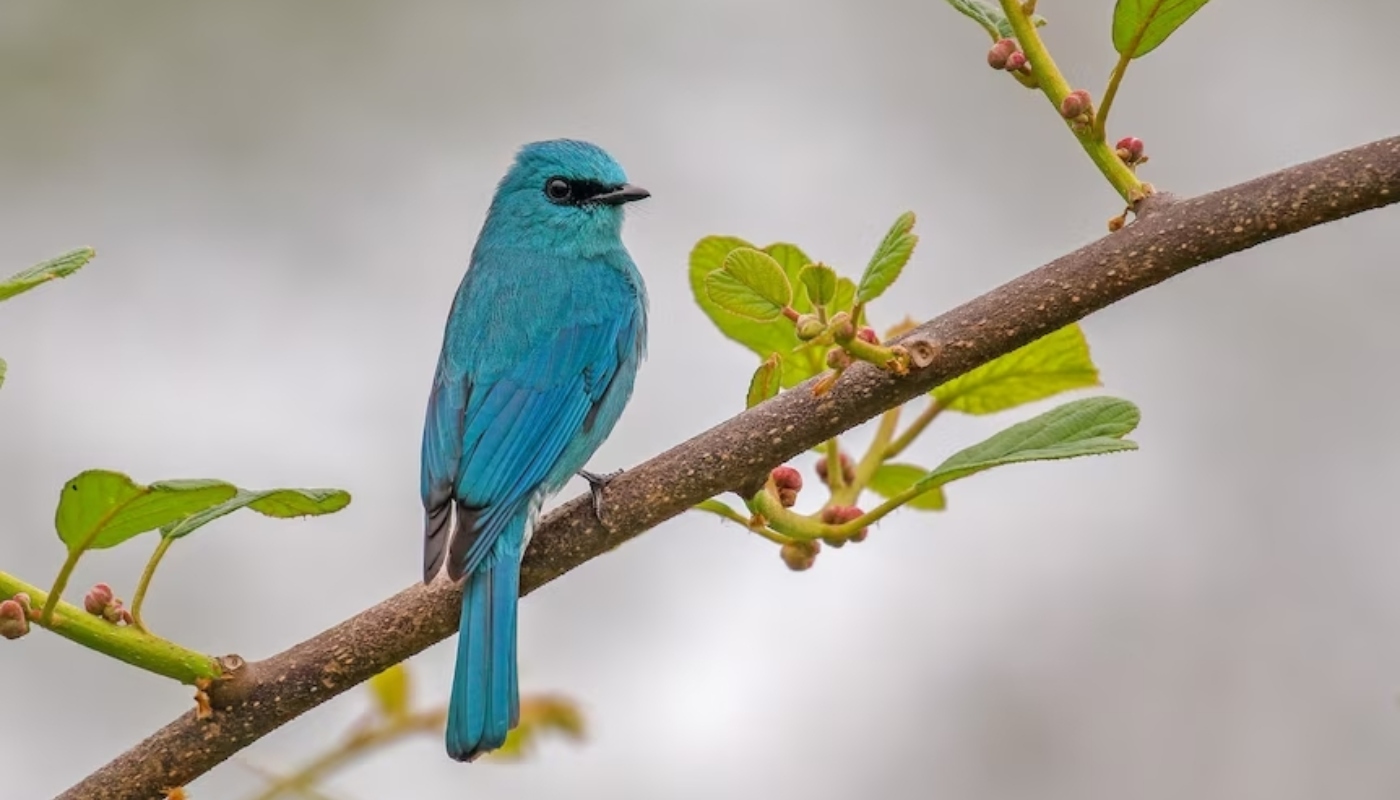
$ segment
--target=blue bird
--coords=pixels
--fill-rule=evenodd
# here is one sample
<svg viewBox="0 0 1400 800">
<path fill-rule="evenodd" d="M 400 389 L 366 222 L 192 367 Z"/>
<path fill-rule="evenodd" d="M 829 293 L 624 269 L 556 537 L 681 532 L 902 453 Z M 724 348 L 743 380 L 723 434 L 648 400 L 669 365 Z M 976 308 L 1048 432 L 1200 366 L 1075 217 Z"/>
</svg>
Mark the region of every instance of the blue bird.
<svg viewBox="0 0 1400 800">
<path fill-rule="evenodd" d="M 431 582 L 445 561 L 451 580 L 467 579 L 462 601 L 458 648 L 446 730 L 447 752 L 461 762 L 500 747 L 519 717 L 516 638 L 520 564 L 541 502 L 579 473 L 592 487 L 595 513 L 600 512 L 599 490 L 608 478 L 580 470 L 612 430 L 632 392 L 637 369 L 644 354 L 647 307 L 643 279 L 620 239 L 624 204 L 650 196 L 647 191 L 628 183 L 621 167 L 598 146 L 570 139 L 526 144 L 499 185 L 449 314 L 426 415 L 422 449 L 421 495 L 425 511 L 424 582 Z"/>
</svg>

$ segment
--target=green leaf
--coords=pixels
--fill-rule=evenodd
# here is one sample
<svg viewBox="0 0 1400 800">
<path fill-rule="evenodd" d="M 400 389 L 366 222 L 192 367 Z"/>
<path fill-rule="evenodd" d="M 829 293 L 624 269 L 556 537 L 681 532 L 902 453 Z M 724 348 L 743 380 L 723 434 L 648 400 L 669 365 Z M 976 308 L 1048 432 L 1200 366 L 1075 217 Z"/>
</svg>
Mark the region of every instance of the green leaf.
<svg viewBox="0 0 1400 800">
<path fill-rule="evenodd" d="M 1117 52 L 1130 58 L 1141 57 L 1159 46 L 1209 0 L 1117 0 L 1114 10 L 1112 29 L 1113 44 Z"/>
<path fill-rule="evenodd" d="M 792 286 L 781 265 L 771 256 L 761 251 L 750 248 L 739 248 L 726 255 L 721 269 L 711 273 L 706 278 L 706 288 L 712 301 L 731 313 L 760 321 L 776 320 L 792 301 Z"/>
<path fill-rule="evenodd" d="M 69 276 L 82 267 L 95 257 L 95 251 L 91 248 L 82 248 L 58 257 L 16 274 L 0 282 L 0 301 L 6 300 L 49 281 Z"/>
<path fill-rule="evenodd" d="M 1099 373 L 1091 358 L 1087 342 L 1079 325 L 1071 324 L 937 387 L 931 393 L 943 408 L 975 415 L 989 414 L 1050 397 L 1063 391 L 1099 385 Z"/>
<path fill-rule="evenodd" d="M 1014 38 L 1014 32 L 1010 23 L 998 4 L 984 0 L 946 0 L 951 7 L 975 21 L 985 29 L 994 41 L 1007 38 Z M 1046 19 L 1040 15 L 1032 15 L 1031 20 L 1034 26 L 1040 27 L 1046 24 Z"/>
<path fill-rule="evenodd" d="M 373 676 L 367 681 L 368 687 L 373 695 L 379 712 L 388 719 L 401 719 L 407 716 L 410 709 L 411 683 L 409 674 L 402 661 Z"/>
<path fill-rule="evenodd" d="M 751 379 L 747 394 L 746 407 L 751 408 L 777 395 L 779 391 L 781 380 L 782 358 L 778 353 L 774 353 L 762 362 Z"/>
<path fill-rule="evenodd" d="M 926 469 L 915 465 L 899 463 L 887 463 L 881 465 L 873 475 L 868 485 L 870 490 L 888 499 L 900 494 L 915 484 L 930 472 Z M 940 486 L 932 486 L 928 491 L 915 497 L 904 506 L 921 510 L 937 511 L 946 509 L 946 498 Z"/>
<path fill-rule="evenodd" d="M 905 212 L 896 221 L 877 248 L 861 279 L 855 296 L 861 303 L 868 303 L 883 294 L 895 281 L 910 258 L 919 238 L 911 232 L 915 222 L 914 212 Z"/>
<path fill-rule="evenodd" d="M 286 518 L 301 516 L 316 516 L 333 513 L 346 507 L 351 501 L 350 493 L 337 489 L 298 489 L 283 488 L 257 491 L 240 490 L 231 498 L 163 527 L 161 533 L 162 537 L 173 539 L 180 538 L 217 519 L 245 507 L 269 517 Z"/>
<path fill-rule="evenodd" d="M 805 288 L 808 301 L 814 306 L 826 306 L 834 301 L 836 294 L 838 278 L 836 273 L 831 267 L 821 264 L 812 264 L 803 267 L 799 273 L 799 279 Z"/>
<path fill-rule="evenodd" d="M 706 285 L 706 277 L 716 269 L 720 269 L 729 253 L 738 248 L 753 248 L 750 243 L 737 237 L 709 236 L 697 243 L 690 256 L 689 273 L 690 284 L 695 301 L 724 335 L 750 349 L 764 359 L 776 352 L 783 355 L 783 388 L 789 388 L 825 370 L 825 349 L 813 347 L 797 351 L 805 343 L 796 338 L 794 325 L 758 322 L 730 313 L 710 299 Z M 800 270 L 814 261 L 794 245 L 776 242 L 761 249 L 779 263 L 792 285 L 798 283 Z M 833 309 L 849 309 L 854 302 L 855 284 L 847 278 L 839 278 Z M 810 312 L 812 307 L 804 292 L 792 298 L 791 306 L 800 313 Z"/>
<path fill-rule="evenodd" d="M 101 549 L 115 546 L 141 533 L 169 525 L 230 499 L 239 491 L 231 483 L 215 480 L 186 480 L 158 482 L 147 486 L 135 482 L 124 474 L 102 470 L 88 470 L 66 482 L 60 498 L 55 519 L 58 536 L 71 550 Z"/>
<path fill-rule="evenodd" d="M 1140 413 L 1135 405 L 1125 400 L 1109 397 L 1092 397 L 1068 403 L 1006 429 L 978 444 L 956 453 L 917 482 L 914 486 L 927 487 L 939 486 L 997 466 L 1022 462 L 1061 459 L 1138 449 L 1136 443 L 1123 439 L 1140 422 Z"/>
</svg>

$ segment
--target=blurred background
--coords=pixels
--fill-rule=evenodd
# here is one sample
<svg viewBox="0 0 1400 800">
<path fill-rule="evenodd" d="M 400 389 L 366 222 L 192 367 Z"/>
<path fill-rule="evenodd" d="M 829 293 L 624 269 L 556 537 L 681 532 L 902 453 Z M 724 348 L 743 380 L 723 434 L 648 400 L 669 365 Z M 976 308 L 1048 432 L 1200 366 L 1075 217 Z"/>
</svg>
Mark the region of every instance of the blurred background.
<svg viewBox="0 0 1400 800">
<path fill-rule="evenodd" d="M 265 658 L 414 582 L 420 567 L 418 456 L 423 407 L 445 315 L 494 186 L 521 142 L 565 135 L 602 143 L 654 197 L 632 210 L 625 237 L 650 284 L 654 330 L 634 401 L 592 468 L 629 467 L 739 411 L 755 357 L 715 332 L 691 300 L 685 277 L 690 246 L 710 232 L 794 243 L 854 274 L 899 211 L 917 211 L 922 242 L 898 290 L 873 307 L 878 324 L 931 316 L 1101 235 L 1120 205 L 1042 98 L 985 67 L 986 34 L 939 1 L 494 2 L 102 3 L 9 0 L 0 6 L 0 274 L 86 244 L 100 255 L 83 273 L 3 306 L 0 350 L 11 366 L 0 400 L 0 568 L 46 586 L 63 560 L 51 519 L 61 482 L 87 467 L 119 468 L 140 480 L 218 476 L 246 486 L 342 486 L 356 497 L 345 513 L 300 523 L 237 515 L 171 549 L 145 611 L 154 630 L 196 648 Z M 414 739 L 342 773 L 325 788 L 335 798 L 575 797 L 770 798 L 1389 798 L 1400 795 L 1400 549 L 1392 495 L 1397 477 L 1400 210 L 1390 208 L 1302 234 L 1200 269 L 1095 315 L 1084 324 L 1108 391 L 1142 406 L 1137 454 L 1002 469 L 953 486 L 947 514 L 897 514 L 858 547 L 824 553 L 810 573 L 789 573 L 770 544 L 707 516 L 685 515 L 534 594 L 521 606 L 522 689 L 569 693 L 589 715 L 587 744 L 548 743 L 527 765 L 453 764 L 436 736 Z M 1391 53 L 1400 11 L 1394 4 L 1240 0 L 1212 4 L 1129 73 L 1109 133 L 1142 137 L 1152 158 L 1143 178 L 1190 196 L 1400 130 Z M 57 793 L 190 707 L 190 691 L 41 632 L 0 647 L 0 795 L 28 799 Z M 1098 96 L 1112 63 L 1109 2 L 1041 2 L 1052 50 L 1070 77 Z M 284 727 L 244 754 L 282 770 L 329 746 L 369 705 L 359 690 Z M 909 456 L 927 464 L 1059 400 L 988 419 L 944 417 Z M 153 539 L 84 558 L 68 594 L 103 579 L 128 598 Z M 194 798 L 243 798 L 262 784 L 250 769 L 229 763 L 190 787 Z M 446 699 L 450 643 L 412 662 L 422 704 Z"/>
</svg>

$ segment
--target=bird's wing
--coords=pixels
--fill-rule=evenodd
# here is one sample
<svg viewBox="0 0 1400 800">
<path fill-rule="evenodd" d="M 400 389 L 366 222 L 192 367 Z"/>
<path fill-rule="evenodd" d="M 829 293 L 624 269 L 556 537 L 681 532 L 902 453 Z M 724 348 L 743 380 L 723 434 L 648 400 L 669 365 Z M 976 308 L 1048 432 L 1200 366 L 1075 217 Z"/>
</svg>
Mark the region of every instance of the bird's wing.
<svg viewBox="0 0 1400 800">
<path fill-rule="evenodd" d="M 447 552 L 449 575 L 455 579 L 472 572 L 489 551 L 512 514 L 522 513 L 570 445 L 579 435 L 586 435 L 624 360 L 633 357 L 639 321 L 633 312 L 610 318 L 566 325 L 495 372 L 489 384 L 484 380 L 444 381 L 441 367 L 430 403 L 424 438 L 424 494 L 428 517 L 425 547 L 425 569 L 434 574 Z M 446 520 L 449 505 L 455 499 L 457 510 L 456 530 L 447 549 Z"/>
</svg>

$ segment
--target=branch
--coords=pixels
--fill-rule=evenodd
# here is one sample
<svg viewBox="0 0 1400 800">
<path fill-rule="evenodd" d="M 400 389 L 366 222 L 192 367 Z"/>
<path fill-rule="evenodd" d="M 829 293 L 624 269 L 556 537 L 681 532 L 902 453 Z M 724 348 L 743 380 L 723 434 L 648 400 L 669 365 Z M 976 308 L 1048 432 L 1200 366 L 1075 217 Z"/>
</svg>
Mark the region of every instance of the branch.
<svg viewBox="0 0 1400 800">
<path fill-rule="evenodd" d="M 818 399 L 807 384 L 783 393 L 617 477 L 606 489 L 607 529 L 596 522 L 586 495 L 572 500 L 540 522 L 522 567 L 523 595 L 719 493 L 758 486 L 772 468 L 838 434 L 929 391 L 933 387 L 1096 311 L 1196 266 L 1308 228 L 1400 201 L 1400 136 L 1348 150 L 1193 199 L 1176 201 L 1161 193 L 1146 200 L 1138 222 L 991 291 L 916 328 L 899 341 L 919 356 L 907 376 L 899 377 L 860 363 L 847 370 L 833 390 Z M 392 665 L 455 633 L 461 590 L 442 579 L 427 587 L 417 585 L 276 656 L 236 667 L 210 690 L 216 712 L 203 721 L 191 710 L 61 795 L 64 800 L 148 800 L 167 787 L 183 786 L 278 727 Z"/>
</svg>

